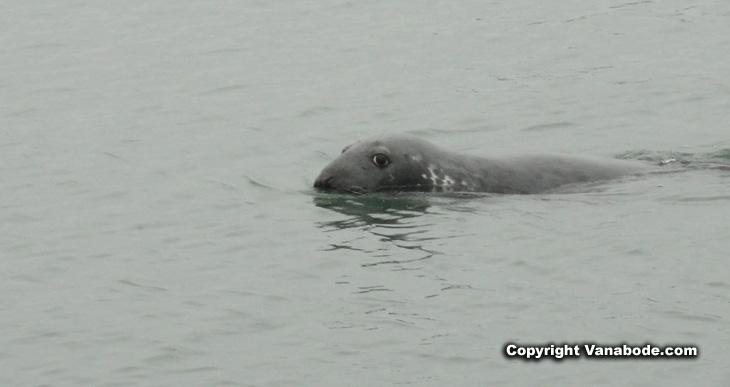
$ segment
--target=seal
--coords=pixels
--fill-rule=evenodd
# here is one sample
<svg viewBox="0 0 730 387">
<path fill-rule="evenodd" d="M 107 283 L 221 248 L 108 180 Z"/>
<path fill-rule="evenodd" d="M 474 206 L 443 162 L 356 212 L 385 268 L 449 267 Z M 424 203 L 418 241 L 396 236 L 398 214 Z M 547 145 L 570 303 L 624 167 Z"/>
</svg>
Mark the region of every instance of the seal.
<svg viewBox="0 0 730 387">
<path fill-rule="evenodd" d="M 481 157 L 461 154 L 445 150 L 429 142 L 412 135 L 393 133 L 362 140 L 344 148 L 341 155 L 324 168 L 314 183 L 315 188 L 346 193 L 359 193 L 383 191 L 462 192 L 480 192 L 506 194 L 529 194 L 546 192 L 568 184 L 582 183 L 613 179 L 647 169 L 646 164 L 625 160 L 542 154 Z"/>
</svg>

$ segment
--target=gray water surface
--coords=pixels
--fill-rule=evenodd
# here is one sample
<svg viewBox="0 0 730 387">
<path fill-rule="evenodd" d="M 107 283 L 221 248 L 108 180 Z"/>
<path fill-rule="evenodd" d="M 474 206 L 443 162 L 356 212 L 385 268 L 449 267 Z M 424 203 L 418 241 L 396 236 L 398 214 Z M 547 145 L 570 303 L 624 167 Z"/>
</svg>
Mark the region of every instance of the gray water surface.
<svg viewBox="0 0 730 387">
<path fill-rule="evenodd" d="M 730 169 L 693 167 L 616 181 L 571 194 L 463 198 L 422 195 L 353 197 L 317 193 L 310 187 L 319 170 L 355 140 L 391 130 L 412 133 L 450 149 L 474 154 L 543 152 L 601 156 L 686 153 L 702 157 L 730 148 L 730 3 L 719 1 L 478 2 L 392 1 L 205 2 L 177 1 L 100 3 L 39 1 L 4 3 L 0 23 L 0 253 L 0 386 L 228 386 L 727 385 L 730 381 L 730 268 Z M 697 359 L 549 360 L 530 362 L 505 358 L 502 347 L 507 343 L 695 344 L 701 351 Z"/>
</svg>

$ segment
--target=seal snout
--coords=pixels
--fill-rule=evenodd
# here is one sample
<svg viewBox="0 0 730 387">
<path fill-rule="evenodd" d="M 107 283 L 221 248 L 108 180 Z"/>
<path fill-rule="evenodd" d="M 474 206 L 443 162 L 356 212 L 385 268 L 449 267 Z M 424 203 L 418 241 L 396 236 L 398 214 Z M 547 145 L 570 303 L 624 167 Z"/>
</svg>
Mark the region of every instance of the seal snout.
<svg viewBox="0 0 730 387">
<path fill-rule="evenodd" d="M 333 187 L 331 183 L 334 178 L 334 176 L 325 173 L 321 173 L 317 178 L 314 183 L 314 187 L 316 188 L 323 189 L 333 189 Z"/>
</svg>

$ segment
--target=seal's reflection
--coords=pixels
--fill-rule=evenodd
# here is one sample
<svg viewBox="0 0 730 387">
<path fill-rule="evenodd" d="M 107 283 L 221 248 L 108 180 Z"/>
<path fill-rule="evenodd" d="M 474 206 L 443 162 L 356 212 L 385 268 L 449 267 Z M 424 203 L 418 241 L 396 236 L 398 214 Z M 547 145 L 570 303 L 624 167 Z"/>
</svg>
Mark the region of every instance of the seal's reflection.
<svg viewBox="0 0 730 387">
<path fill-rule="evenodd" d="M 313 199 L 315 206 L 335 211 L 348 217 L 342 220 L 318 222 L 317 226 L 326 232 L 362 230 L 377 238 L 376 243 L 368 236 L 363 247 L 363 233 L 348 233 L 341 234 L 344 240 L 329 244 L 328 250 L 351 250 L 365 252 L 369 258 L 377 259 L 376 262 L 363 263 L 362 266 L 372 266 L 384 264 L 400 264 L 427 259 L 440 253 L 424 248 L 423 243 L 434 238 L 422 235 L 431 231 L 432 225 L 423 222 L 422 216 L 428 214 L 429 200 L 425 195 L 411 194 L 405 195 L 383 194 L 350 195 L 331 193 L 316 193 Z M 391 247 L 398 247 L 398 259 L 394 259 L 395 255 Z M 403 250 L 407 250 L 409 258 L 403 259 Z"/>
<path fill-rule="evenodd" d="M 350 195 L 340 194 L 319 193 L 314 196 L 314 204 L 319 207 L 329 209 L 353 217 L 345 221 L 321 222 L 321 227 L 342 228 L 358 227 L 363 225 L 396 224 L 405 219 L 417 217 L 425 213 L 430 205 L 426 197 L 415 195 L 406 196 L 389 194 Z"/>
</svg>

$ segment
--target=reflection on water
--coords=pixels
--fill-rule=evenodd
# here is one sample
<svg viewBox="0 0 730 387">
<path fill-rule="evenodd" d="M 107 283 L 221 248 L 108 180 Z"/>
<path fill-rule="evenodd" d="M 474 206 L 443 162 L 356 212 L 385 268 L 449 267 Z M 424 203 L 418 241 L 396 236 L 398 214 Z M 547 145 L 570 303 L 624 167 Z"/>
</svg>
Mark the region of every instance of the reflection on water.
<svg viewBox="0 0 730 387">
<path fill-rule="evenodd" d="M 437 238 L 429 235 L 433 226 L 419 218 L 427 214 L 430 206 L 429 198 L 425 195 L 417 194 L 384 194 L 348 195 L 332 193 L 316 193 L 313 200 L 315 205 L 346 215 L 345 219 L 333 221 L 318 222 L 317 226 L 327 232 L 360 230 L 365 231 L 376 237 L 381 243 L 373 246 L 371 237 L 364 238 L 360 233 L 343 232 L 336 235 L 343 239 L 329 245 L 327 251 L 348 250 L 364 252 L 363 258 L 375 258 L 375 261 L 362 263 L 363 267 L 387 264 L 400 265 L 428 259 L 440 253 L 423 247 L 423 242 Z M 368 241 L 368 245 L 362 247 L 362 243 Z"/>
<path fill-rule="evenodd" d="M 426 197 L 415 194 L 402 195 L 398 194 L 379 194 L 353 195 L 322 193 L 316 193 L 314 199 L 315 206 L 329 209 L 353 217 L 345 221 L 323 222 L 320 227 L 343 228 L 359 227 L 365 225 L 399 224 L 402 220 L 419 216 L 425 213 L 430 204 Z"/>
</svg>

